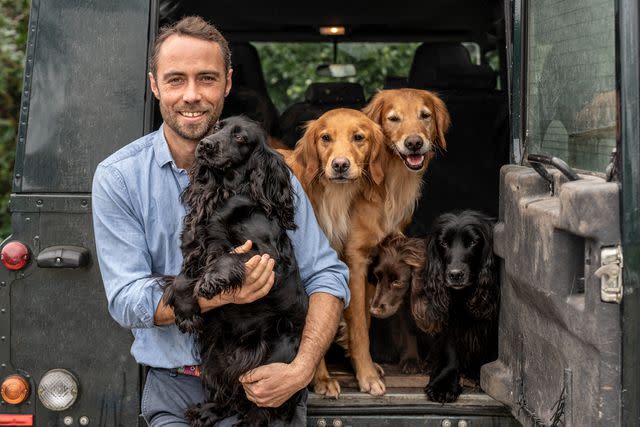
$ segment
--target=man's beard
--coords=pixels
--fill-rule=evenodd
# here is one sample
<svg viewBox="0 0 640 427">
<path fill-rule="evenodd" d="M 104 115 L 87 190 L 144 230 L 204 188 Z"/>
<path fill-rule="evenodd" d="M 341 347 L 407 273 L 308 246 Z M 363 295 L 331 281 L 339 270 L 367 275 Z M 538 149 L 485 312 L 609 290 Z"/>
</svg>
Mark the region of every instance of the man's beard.
<svg viewBox="0 0 640 427">
<path fill-rule="evenodd" d="M 199 141 L 212 133 L 213 128 L 221 113 L 222 105 L 214 111 L 207 111 L 204 115 L 206 120 L 193 124 L 187 124 L 181 123 L 179 119 L 180 113 L 170 108 L 166 108 L 160 101 L 160 106 L 161 114 L 166 125 L 170 127 L 176 134 L 185 139 L 195 141 Z"/>
</svg>

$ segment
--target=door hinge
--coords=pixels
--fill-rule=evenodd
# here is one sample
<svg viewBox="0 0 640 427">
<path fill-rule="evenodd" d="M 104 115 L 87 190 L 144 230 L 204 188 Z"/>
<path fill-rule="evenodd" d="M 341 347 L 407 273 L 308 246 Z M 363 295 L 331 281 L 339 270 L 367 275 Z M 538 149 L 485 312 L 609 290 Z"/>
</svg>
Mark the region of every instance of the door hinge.
<svg viewBox="0 0 640 427">
<path fill-rule="evenodd" d="M 605 247 L 601 248 L 601 267 L 596 270 L 594 274 L 601 280 L 601 301 L 608 302 L 620 303 L 623 295 L 622 275 L 623 263 L 623 255 L 620 245 L 612 247 Z"/>
</svg>

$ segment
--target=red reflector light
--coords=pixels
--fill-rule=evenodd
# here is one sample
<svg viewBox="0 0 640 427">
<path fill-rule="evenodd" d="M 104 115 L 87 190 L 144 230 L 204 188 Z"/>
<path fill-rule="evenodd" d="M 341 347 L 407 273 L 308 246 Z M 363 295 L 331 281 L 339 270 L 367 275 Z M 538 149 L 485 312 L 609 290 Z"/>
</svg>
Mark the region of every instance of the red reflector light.
<svg viewBox="0 0 640 427">
<path fill-rule="evenodd" d="M 13 241 L 4 245 L 0 253 L 1 262 L 8 270 L 20 270 L 26 265 L 29 260 L 29 251 L 25 244 L 18 241 Z"/>
<path fill-rule="evenodd" d="M 33 415 L 15 414 L 0 414 L 0 426 L 33 426 Z"/>
</svg>

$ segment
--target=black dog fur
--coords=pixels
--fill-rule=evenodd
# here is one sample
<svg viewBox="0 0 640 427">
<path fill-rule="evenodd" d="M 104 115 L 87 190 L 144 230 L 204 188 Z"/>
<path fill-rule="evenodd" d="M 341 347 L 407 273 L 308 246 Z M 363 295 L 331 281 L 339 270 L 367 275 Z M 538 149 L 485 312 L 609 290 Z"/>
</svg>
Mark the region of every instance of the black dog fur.
<svg viewBox="0 0 640 427">
<path fill-rule="evenodd" d="M 430 400 L 440 402 L 451 402 L 456 400 L 461 392 L 460 373 L 470 378 L 478 378 L 481 365 L 497 359 L 497 335 L 499 304 L 499 284 L 496 272 L 496 263 L 493 253 L 492 222 L 483 214 L 473 211 L 464 211 L 458 214 L 443 214 L 436 219 L 427 243 L 427 257 L 422 286 L 412 290 L 412 313 L 418 327 L 433 336 L 434 340 L 427 359 L 427 365 L 430 369 L 430 379 L 425 391 Z"/>
<path fill-rule="evenodd" d="M 242 117 L 230 117 L 219 122 L 215 133 L 203 139 L 197 146 L 195 162 L 190 170 L 191 183 L 182 196 L 187 208 L 182 236 L 183 265 L 180 274 L 174 279 L 168 278 L 164 296 L 166 303 L 174 309 L 177 325 L 182 331 L 196 334 L 202 360 L 202 376 L 207 402 L 188 408 L 186 416 L 195 427 L 212 426 L 216 421 L 239 413 L 239 426 L 264 426 L 275 420 L 291 421 L 302 392 L 298 392 L 279 408 L 260 408 L 248 400 L 238 379 L 241 375 L 254 368 L 268 363 L 292 361 L 297 353 L 307 310 L 307 296 L 303 287 L 291 243 L 285 231 L 294 229 L 294 194 L 290 180 L 289 170 L 280 155 L 266 145 L 266 134 L 257 123 Z M 254 255 L 268 253 L 275 261 L 275 283 L 267 296 L 252 303 L 243 305 L 229 304 L 205 313 L 200 312 L 197 297 L 211 298 L 223 292 L 232 293 L 240 287 L 244 280 L 245 262 Z M 231 252 L 249 239 L 253 242 L 252 250 L 244 255 Z"/>
</svg>

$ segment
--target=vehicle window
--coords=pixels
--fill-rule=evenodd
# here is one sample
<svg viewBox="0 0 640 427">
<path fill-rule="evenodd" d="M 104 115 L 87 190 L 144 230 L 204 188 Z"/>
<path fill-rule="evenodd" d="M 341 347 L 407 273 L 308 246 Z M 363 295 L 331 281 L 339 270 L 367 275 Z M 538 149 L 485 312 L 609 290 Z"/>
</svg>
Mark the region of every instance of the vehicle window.
<svg viewBox="0 0 640 427">
<path fill-rule="evenodd" d="M 529 4 L 527 52 L 526 130 L 525 145 L 526 153 L 541 153 L 560 157 L 576 168 L 604 172 L 616 143 L 615 47 L 614 28 L 614 0 L 531 0 Z"/>
<path fill-rule="evenodd" d="M 254 45 L 258 51 L 270 96 L 278 109 L 282 112 L 288 105 L 302 100 L 307 86 L 314 82 L 346 81 L 361 83 L 367 98 L 383 87 L 386 76 L 408 76 L 415 50 L 420 43 L 339 43 L 336 63 L 347 64 L 355 64 L 356 76 L 341 79 L 316 75 L 316 66 L 333 62 L 333 45 L 329 43 L 271 43 L 255 42 Z"/>
</svg>

